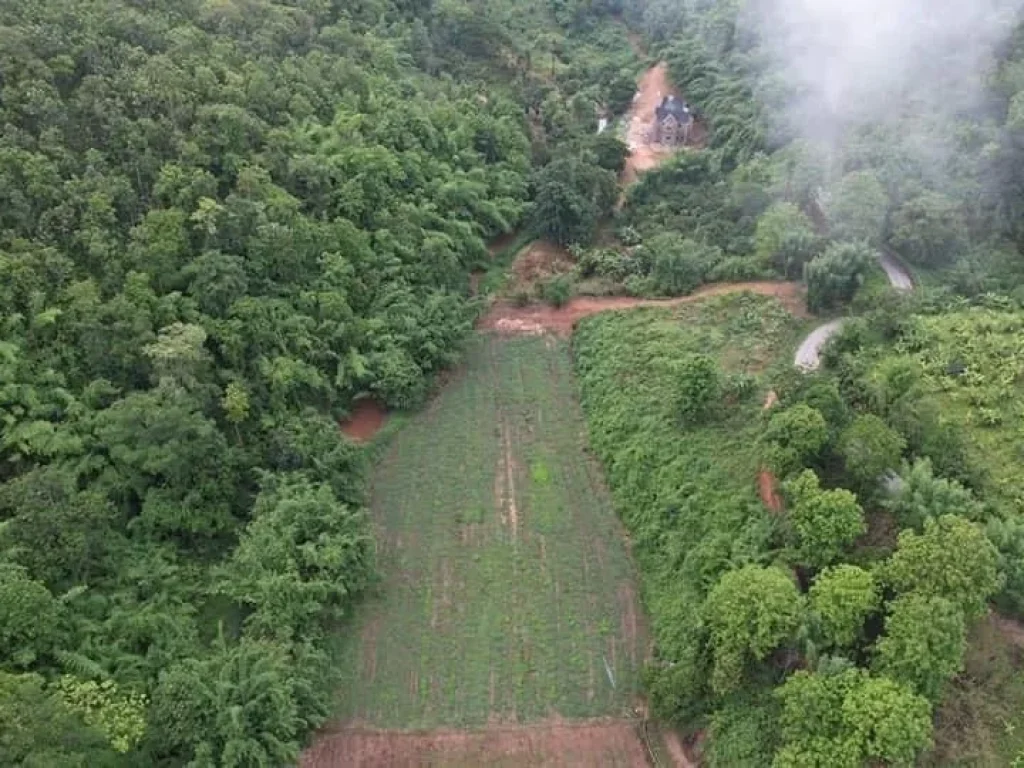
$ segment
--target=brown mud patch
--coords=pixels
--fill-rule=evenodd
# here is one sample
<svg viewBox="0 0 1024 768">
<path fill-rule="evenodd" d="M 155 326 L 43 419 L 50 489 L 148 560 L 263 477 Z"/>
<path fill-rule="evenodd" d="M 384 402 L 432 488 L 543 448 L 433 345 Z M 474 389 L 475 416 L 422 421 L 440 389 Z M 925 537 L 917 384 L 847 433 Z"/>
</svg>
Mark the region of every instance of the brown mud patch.
<svg viewBox="0 0 1024 768">
<path fill-rule="evenodd" d="M 1024 650 L 1024 624 L 1017 620 L 1003 616 L 991 610 L 988 619 L 992 626 L 1005 641 L 1010 645 L 1019 650 Z"/>
<path fill-rule="evenodd" d="M 532 243 L 517 256 L 511 267 L 508 293 L 534 292 L 541 283 L 554 276 L 571 272 L 576 262 L 566 249 L 548 240 L 537 240 Z"/>
<path fill-rule="evenodd" d="M 777 514 L 782 512 L 784 508 L 783 501 L 777 490 L 777 484 L 775 476 L 766 468 L 762 468 L 758 475 L 758 487 L 759 495 L 762 501 L 769 510 Z"/>
<path fill-rule="evenodd" d="M 342 728 L 323 735 L 300 759 L 301 768 L 421 768 L 425 766 L 487 766 L 491 765 L 563 768 L 593 768 L 612 767 L 647 768 L 649 761 L 635 724 L 626 720 L 607 719 L 570 722 L 554 719 L 547 722 L 530 725 L 497 725 L 478 730 L 390 731 L 355 726 Z"/>
<path fill-rule="evenodd" d="M 667 146 L 653 140 L 652 135 L 656 110 L 665 96 L 682 96 L 670 81 L 667 62 L 660 62 L 646 71 L 638 81 L 638 90 L 627 116 L 626 142 L 631 152 L 620 177 L 620 184 L 624 188 L 636 181 L 642 172 L 653 169 L 679 151 L 680 147 Z M 699 121 L 694 124 L 688 146 L 701 147 L 706 143 L 706 127 Z"/>
<path fill-rule="evenodd" d="M 643 299 L 628 297 L 576 297 L 559 309 L 544 304 L 518 307 L 508 302 L 496 302 L 478 323 L 478 328 L 510 335 L 534 335 L 549 332 L 569 336 L 574 326 L 580 319 L 599 312 L 629 309 L 639 307 L 674 307 L 711 297 L 743 292 L 775 297 L 793 314 L 799 317 L 807 317 L 803 286 L 798 282 L 762 281 L 758 282 L 724 283 L 708 285 L 687 296 L 668 299 Z"/>
<path fill-rule="evenodd" d="M 495 503 L 498 508 L 499 517 L 502 527 L 510 529 L 510 534 L 513 544 L 517 543 L 519 520 L 519 513 L 516 496 L 515 476 L 517 467 L 513 447 L 513 438 L 509 426 L 503 422 L 499 422 L 498 429 L 498 434 L 500 445 L 500 453 L 495 473 L 494 494 Z"/>
<path fill-rule="evenodd" d="M 672 761 L 675 768 L 696 768 L 700 763 L 691 758 L 678 733 L 673 728 L 665 728 L 662 732 L 662 739 L 669 756 Z"/>
<path fill-rule="evenodd" d="M 339 423 L 339 427 L 343 434 L 356 442 L 366 442 L 376 435 L 385 424 L 387 417 L 387 411 L 380 403 L 370 398 L 361 398 L 354 403 L 349 417 Z"/>
</svg>

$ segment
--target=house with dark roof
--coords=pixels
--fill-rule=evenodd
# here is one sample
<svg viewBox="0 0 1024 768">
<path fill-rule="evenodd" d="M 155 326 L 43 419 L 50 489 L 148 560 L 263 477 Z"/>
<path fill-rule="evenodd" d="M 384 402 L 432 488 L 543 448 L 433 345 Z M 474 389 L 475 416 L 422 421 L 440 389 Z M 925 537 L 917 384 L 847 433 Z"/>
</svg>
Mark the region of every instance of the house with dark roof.
<svg viewBox="0 0 1024 768">
<path fill-rule="evenodd" d="M 674 96 L 670 95 L 663 98 L 662 102 L 656 109 L 652 140 L 663 144 L 672 146 L 684 144 L 688 141 L 693 124 L 694 117 L 688 103 Z"/>
</svg>

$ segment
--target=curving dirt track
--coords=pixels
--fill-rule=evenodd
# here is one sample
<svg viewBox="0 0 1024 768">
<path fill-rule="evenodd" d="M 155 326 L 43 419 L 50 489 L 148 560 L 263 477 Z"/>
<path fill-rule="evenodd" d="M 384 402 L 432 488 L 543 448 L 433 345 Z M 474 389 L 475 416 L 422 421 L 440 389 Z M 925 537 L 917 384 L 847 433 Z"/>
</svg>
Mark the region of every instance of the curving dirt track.
<svg viewBox="0 0 1024 768">
<path fill-rule="evenodd" d="M 763 281 L 757 282 L 723 283 L 706 286 L 687 296 L 668 299 L 642 299 L 627 297 L 577 297 L 562 307 L 538 306 L 518 307 L 506 302 L 496 302 L 487 314 L 479 320 L 478 329 L 512 335 L 525 335 L 551 333 L 570 335 L 574 326 L 580 319 L 599 312 L 629 309 L 639 307 L 672 307 L 715 296 L 741 292 L 777 297 L 789 311 L 798 316 L 806 316 L 803 286 L 798 282 Z"/>
<path fill-rule="evenodd" d="M 820 354 L 826 344 L 842 327 L 846 320 L 841 318 L 829 322 L 814 329 L 797 349 L 794 360 L 794 365 L 801 370 L 808 372 L 816 370 L 820 365 Z M 906 268 L 892 254 L 882 251 L 879 255 L 879 263 L 886 274 L 891 286 L 898 291 L 904 292 L 913 290 L 914 284 L 912 277 Z"/>
<path fill-rule="evenodd" d="M 795 354 L 794 365 L 804 371 L 814 371 L 820 366 L 820 354 L 826 344 L 843 326 L 845 319 L 841 318 L 829 322 L 814 329 L 799 346 Z"/>
</svg>

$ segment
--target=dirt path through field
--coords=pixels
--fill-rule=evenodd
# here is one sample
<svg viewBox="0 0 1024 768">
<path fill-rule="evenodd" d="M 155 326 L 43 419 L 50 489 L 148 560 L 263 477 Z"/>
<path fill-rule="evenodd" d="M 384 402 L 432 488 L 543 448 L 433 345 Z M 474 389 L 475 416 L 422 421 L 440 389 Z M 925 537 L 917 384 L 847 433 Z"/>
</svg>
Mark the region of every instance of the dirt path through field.
<svg viewBox="0 0 1024 768">
<path fill-rule="evenodd" d="M 671 307 L 725 294 L 744 292 L 776 297 L 794 316 L 807 317 L 803 285 L 796 282 L 762 281 L 757 282 L 723 283 L 705 286 L 688 296 L 665 299 L 643 299 L 628 297 L 577 297 L 559 309 L 544 304 L 519 307 L 507 302 L 496 302 L 478 324 L 478 329 L 512 335 L 535 335 L 552 332 L 561 335 L 570 335 L 575 324 L 584 317 L 601 312 L 644 307 Z"/>
</svg>

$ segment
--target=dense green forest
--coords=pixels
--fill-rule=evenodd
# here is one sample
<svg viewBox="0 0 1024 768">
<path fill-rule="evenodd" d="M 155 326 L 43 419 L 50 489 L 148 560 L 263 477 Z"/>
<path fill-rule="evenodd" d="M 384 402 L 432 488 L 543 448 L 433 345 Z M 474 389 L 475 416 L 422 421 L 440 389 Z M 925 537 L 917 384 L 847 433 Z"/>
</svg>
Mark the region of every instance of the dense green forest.
<svg viewBox="0 0 1024 768">
<path fill-rule="evenodd" d="M 486 241 L 519 225 L 550 161 L 570 164 L 588 190 L 603 172 L 589 143 L 600 110 L 621 109 L 632 93 L 636 65 L 620 24 L 596 20 L 615 8 L 588 4 L 292 0 L 45 0 L 0 9 L 0 409 L 2 425 L 0 489 L 0 764 L 56 767 L 113 765 L 276 766 L 293 762 L 311 729 L 325 721 L 334 695 L 329 630 L 374 579 L 374 547 L 364 508 L 366 456 L 341 436 L 336 425 L 358 397 L 369 396 L 394 409 L 422 403 L 435 373 L 452 363 L 477 311 L 467 277 L 487 258 Z"/>
<path fill-rule="evenodd" d="M 331 640 L 355 600 L 375 583 L 375 548 L 366 511 L 368 453 L 341 436 L 337 424 L 361 397 L 403 410 L 424 404 L 437 374 L 453 364 L 481 306 L 469 274 L 490 265 L 487 242 L 518 229 L 571 247 L 576 267 L 549 295 L 562 302 L 575 282 L 640 295 L 683 295 L 705 282 L 766 277 L 804 278 L 812 311 L 857 313 L 813 377 L 794 374 L 787 354 L 803 327 L 769 300 L 736 299 L 668 319 L 655 312 L 588 320 L 573 345 L 585 408 L 621 514 L 635 541 L 656 645 L 646 684 L 656 714 L 689 729 L 707 728 L 711 765 L 784 766 L 1003 760 L 1016 756 L 1024 682 L 983 643 L 989 605 L 1013 619 L 1024 611 L 1024 526 L 1020 519 L 1018 341 L 1024 297 L 1024 35 L 1009 36 L 980 78 L 982 96 L 955 109 L 918 99 L 827 144 L 808 136 L 787 106 L 798 92 L 742 3 L 658 0 L 40 0 L 0 7 L 0 646 L 0 764 L 34 766 L 274 766 L 294 763 L 312 731 L 330 716 L 337 690 Z M 645 174 L 616 206 L 627 146 L 597 125 L 629 108 L 645 44 L 701 113 L 708 141 Z M 880 249 L 913 266 L 920 290 L 897 298 L 873 274 Z M 779 478 L 786 510 L 771 515 L 754 493 L 760 466 Z M 762 397 L 770 386 L 781 402 L 762 414 Z"/>
</svg>

